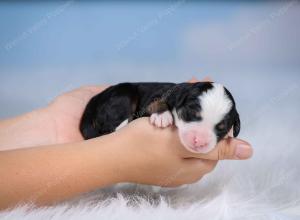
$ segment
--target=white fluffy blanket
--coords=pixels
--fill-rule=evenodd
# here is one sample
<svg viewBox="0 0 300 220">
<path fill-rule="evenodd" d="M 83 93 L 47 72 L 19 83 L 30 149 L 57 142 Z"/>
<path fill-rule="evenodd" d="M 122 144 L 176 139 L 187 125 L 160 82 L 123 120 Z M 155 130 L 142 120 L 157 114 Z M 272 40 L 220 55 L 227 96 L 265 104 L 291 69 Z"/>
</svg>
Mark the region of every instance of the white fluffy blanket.
<svg viewBox="0 0 300 220">
<path fill-rule="evenodd" d="M 198 183 L 182 189 L 164 190 L 159 193 L 134 187 L 116 191 L 112 189 L 100 190 L 53 207 L 35 209 L 25 206 L 6 211 L 0 213 L 0 219 L 20 219 L 24 220 L 31 219 L 110 219 L 156 219 L 192 219 L 215 220 L 220 219 L 224 220 L 247 219 L 300 219 L 300 153 L 299 122 L 299 111 L 293 108 L 284 111 L 277 107 L 276 111 L 271 115 L 267 113 L 258 113 L 244 121 L 241 137 L 250 140 L 255 150 L 255 156 L 249 161 L 221 161 L 215 171 L 203 179 Z"/>
</svg>

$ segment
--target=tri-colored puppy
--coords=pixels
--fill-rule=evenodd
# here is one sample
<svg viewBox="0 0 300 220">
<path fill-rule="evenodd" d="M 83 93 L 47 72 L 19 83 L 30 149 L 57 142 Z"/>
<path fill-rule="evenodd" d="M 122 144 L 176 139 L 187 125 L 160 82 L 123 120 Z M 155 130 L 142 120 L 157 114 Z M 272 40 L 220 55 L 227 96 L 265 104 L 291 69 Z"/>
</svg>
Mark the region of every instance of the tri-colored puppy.
<svg viewBox="0 0 300 220">
<path fill-rule="evenodd" d="M 209 82 L 199 82 L 197 83 L 182 83 L 178 84 L 170 83 L 122 83 L 108 88 L 104 91 L 92 98 L 87 105 L 81 120 L 80 130 L 84 138 L 88 139 L 107 134 L 119 129 L 139 117 L 150 116 L 150 122 L 157 127 L 166 127 L 174 124 L 178 129 L 179 136 L 182 143 L 189 151 L 196 153 L 206 153 L 212 150 L 218 142 L 227 135 L 233 126 L 233 136 L 235 137 L 239 134 L 240 128 L 240 122 L 239 115 L 236 109 L 235 102 L 231 94 L 225 87 L 220 84 Z"/>
</svg>

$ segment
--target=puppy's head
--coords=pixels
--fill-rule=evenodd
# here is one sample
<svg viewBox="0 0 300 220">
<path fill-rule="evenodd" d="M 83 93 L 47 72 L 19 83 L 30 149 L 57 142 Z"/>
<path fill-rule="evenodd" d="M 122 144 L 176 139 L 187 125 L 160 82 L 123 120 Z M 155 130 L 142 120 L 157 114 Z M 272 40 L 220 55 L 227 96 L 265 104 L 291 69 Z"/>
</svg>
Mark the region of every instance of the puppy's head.
<svg viewBox="0 0 300 220">
<path fill-rule="evenodd" d="M 239 134 L 240 128 L 240 122 L 239 115 L 236 109 L 234 99 L 228 90 L 220 84 L 208 82 L 200 82 L 193 84 L 182 84 L 179 92 L 176 93 L 174 100 L 174 106 L 173 113 L 176 125 L 178 129 L 181 142 L 189 151 L 196 153 L 206 153 L 212 150 L 218 142 L 228 134 L 233 127 L 233 136 L 235 137 Z"/>
</svg>

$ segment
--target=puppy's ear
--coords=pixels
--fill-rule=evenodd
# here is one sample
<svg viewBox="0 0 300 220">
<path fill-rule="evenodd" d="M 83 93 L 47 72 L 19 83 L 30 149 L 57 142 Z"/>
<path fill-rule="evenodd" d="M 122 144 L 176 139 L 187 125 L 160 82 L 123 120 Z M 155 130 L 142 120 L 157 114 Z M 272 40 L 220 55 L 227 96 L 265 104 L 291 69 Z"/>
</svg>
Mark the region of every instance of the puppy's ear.
<svg viewBox="0 0 300 220">
<path fill-rule="evenodd" d="M 188 95 L 188 92 L 186 91 L 182 91 L 182 93 L 177 94 L 176 99 L 176 101 L 175 106 L 177 107 L 181 107 L 184 103 Z"/>
<path fill-rule="evenodd" d="M 181 83 L 183 84 L 179 84 L 174 87 L 172 93 L 170 93 L 166 99 L 166 101 L 170 108 L 173 109 L 174 107 L 178 108 L 182 106 L 186 99 L 189 93 L 189 91 L 186 85 L 189 85 L 186 83 Z"/>
<path fill-rule="evenodd" d="M 236 111 L 235 116 L 233 127 L 233 136 L 236 137 L 237 137 L 240 131 L 240 120 L 239 115 Z"/>
</svg>

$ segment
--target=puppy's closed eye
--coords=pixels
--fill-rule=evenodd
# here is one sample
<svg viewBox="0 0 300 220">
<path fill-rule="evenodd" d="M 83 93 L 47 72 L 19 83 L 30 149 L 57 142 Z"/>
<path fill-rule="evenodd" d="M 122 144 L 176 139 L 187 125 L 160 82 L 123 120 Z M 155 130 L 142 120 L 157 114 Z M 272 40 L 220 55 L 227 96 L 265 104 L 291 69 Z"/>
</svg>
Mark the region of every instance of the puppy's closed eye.
<svg viewBox="0 0 300 220">
<path fill-rule="evenodd" d="M 222 130 L 226 129 L 226 126 L 224 121 L 222 122 L 217 125 L 217 128 L 218 130 Z"/>
</svg>

